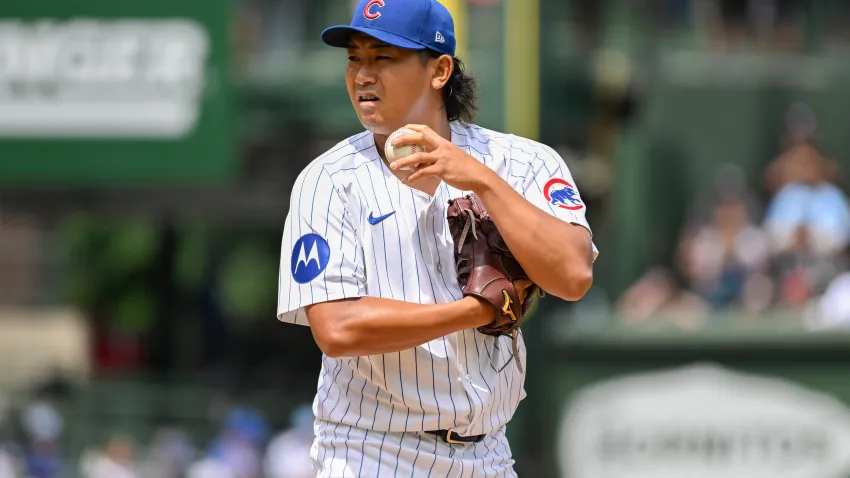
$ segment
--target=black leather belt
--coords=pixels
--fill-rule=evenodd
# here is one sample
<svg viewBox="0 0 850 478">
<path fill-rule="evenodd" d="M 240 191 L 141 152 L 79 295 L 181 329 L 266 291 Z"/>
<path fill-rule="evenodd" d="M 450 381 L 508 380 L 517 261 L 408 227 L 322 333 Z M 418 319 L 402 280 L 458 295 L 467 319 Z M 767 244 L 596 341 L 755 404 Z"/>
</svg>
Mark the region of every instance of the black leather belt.
<svg viewBox="0 0 850 478">
<path fill-rule="evenodd" d="M 446 443 L 455 444 L 477 443 L 483 440 L 486 435 L 462 436 L 449 430 L 436 430 L 434 431 L 426 431 L 426 433 L 438 436 Z"/>
</svg>

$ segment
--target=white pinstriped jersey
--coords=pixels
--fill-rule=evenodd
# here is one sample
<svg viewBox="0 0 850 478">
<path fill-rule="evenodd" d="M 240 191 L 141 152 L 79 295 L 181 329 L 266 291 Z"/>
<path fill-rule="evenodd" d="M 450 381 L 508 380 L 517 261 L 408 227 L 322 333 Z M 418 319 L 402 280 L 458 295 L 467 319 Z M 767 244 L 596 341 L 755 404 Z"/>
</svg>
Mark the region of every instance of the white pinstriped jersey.
<svg viewBox="0 0 850 478">
<path fill-rule="evenodd" d="M 309 326 L 303 306 L 337 299 L 370 296 L 426 304 L 445 303 L 463 298 L 456 277 L 451 238 L 445 218 L 448 200 L 466 193 L 442 183 L 433 197 L 400 183 L 379 156 L 372 133 L 366 132 L 343 141 L 307 166 L 295 182 L 283 235 L 279 284 L 278 318 L 285 322 Z M 510 420 L 524 394 L 524 374 L 512 365 L 496 373 L 511 357 L 511 337 L 493 338 L 473 329 L 461 331 L 401 352 L 361 357 L 323 358 L 314 411 L 320 420 L 373 430 L 394 432 L 450 429 L 464 436 L 496 432 Z M 458 122 L 451 123 L 452 142 L 496 172 L 534 205 L 564 220 L 590 229 L 585 218 L 585 209 L 566 164 L 551 148 L 536 142 Z M 520 339 L 519 358 L 525 364 L 526 349 Z"/>
</svg>

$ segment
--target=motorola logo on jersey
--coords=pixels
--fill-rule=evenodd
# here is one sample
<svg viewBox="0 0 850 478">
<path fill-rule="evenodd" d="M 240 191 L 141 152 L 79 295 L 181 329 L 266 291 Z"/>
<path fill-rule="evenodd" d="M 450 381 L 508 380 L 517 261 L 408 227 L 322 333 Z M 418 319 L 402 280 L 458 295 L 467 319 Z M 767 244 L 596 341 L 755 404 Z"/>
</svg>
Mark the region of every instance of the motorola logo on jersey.
<svg viewBox="0 0 850 478">
<path fill-rule="evenodd" d="M 552 178 L 546 184 L 543 191 L 546 198 L 549 203 L 558 207 L 570 210 L 578 210 L 584 207 L 582 202 L 575 187 L 565 180 L 560 178 Z"/>
<path fill-rule="evenodd" d="M 370 20 L 374 20 L 380 17 L 381 13 L 373 8 L 374 7 L 380 8 L 385 6 L 385 2 L 382 0 L 370 0 L 364 9 L 364 17 Z"/>
<path fill-rule="evenodd" d="M 328 264 L 330 256 L 330 249 L 326 240 L 322 237 L 316 234 L 311 233 L 303 236 L 297 240 L 293 248 L 291 259 L 291 270 L 292 276 L 298 284 L 303 284 L 308 283 L 317 277 L 324 271 Z"/>
</svg>

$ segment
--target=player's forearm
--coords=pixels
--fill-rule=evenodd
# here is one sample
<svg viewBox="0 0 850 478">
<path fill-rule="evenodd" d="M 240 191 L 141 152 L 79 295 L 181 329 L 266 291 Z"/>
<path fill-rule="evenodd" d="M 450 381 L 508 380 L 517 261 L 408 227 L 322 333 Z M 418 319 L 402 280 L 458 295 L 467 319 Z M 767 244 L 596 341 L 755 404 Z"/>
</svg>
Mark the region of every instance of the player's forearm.
<svg viewBox="0 0 850 478">
<path fill-rule="evenodd" d="M 325 354 L 332 357 L 373 355 L 396 352 L 408 349 L 458 331 L 486 325 L 492 321 L 494 312 L 491 306 L 473 298 L 466 298 L 456 302 L 426 305 L 373 297 L 365 297 L 358 299 L 319 304 L 307 307 L 307 313 L 316 341 Z"/>
<path fill-rule="evenodd" d="M 589 233 L 586 229 L 568 223 L 541 210 L 524 198 L 494 172 L 482 181 L 482 186 L 475 191 L 487 208 L 509 248 L 532 280 L 548 293 L 566 300 L 578 300 L 586 293 L 592 282 L 592 245 Z"/>
</svg>

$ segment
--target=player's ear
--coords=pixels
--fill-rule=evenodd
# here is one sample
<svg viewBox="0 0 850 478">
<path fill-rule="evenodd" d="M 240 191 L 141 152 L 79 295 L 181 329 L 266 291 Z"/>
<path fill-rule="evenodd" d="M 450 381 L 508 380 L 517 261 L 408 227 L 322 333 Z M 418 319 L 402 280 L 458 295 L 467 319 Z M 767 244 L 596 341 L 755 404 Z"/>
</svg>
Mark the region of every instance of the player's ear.
<svg viewBox="0 0 850 478">
<path fill-rule="evenodd" d="M 431 82 L 432 87 L 436 90 L 442 89 L 448 82 L 454 69 L 454 61 L 450 55 L 442 55 L 434 60 L 434 71 Z"/>
</svg>

